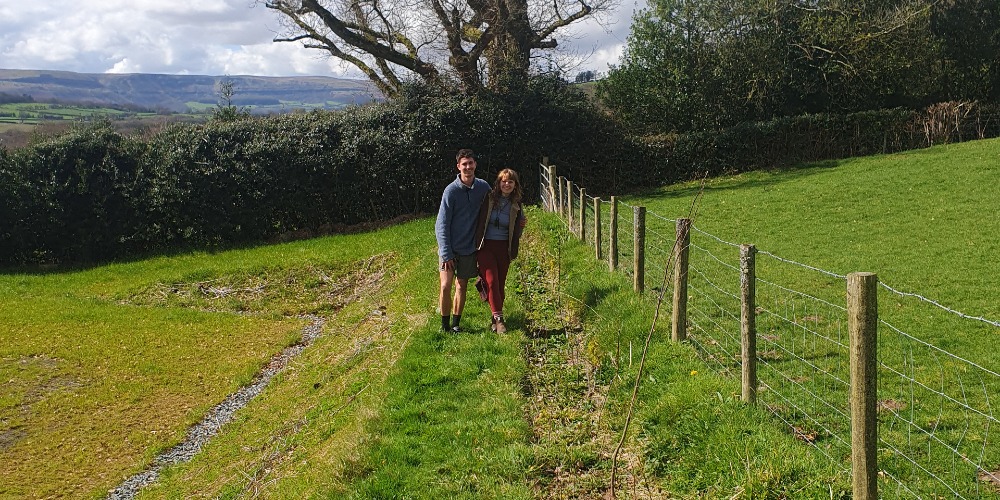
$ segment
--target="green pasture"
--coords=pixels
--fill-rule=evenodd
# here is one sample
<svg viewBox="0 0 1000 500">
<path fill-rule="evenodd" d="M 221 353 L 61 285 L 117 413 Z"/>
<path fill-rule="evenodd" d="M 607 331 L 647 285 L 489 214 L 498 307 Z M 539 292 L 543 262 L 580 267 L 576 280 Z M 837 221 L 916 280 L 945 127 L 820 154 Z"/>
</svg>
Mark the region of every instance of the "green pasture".
<svg viewBox="0 0 1000 500">
<path fill-rule="evenodd" d="M 925 296 L 966 314 L 996 319 L 997 194 L 998 174 L 992 166 L 1000 141 L 980 141 L 885 156 L 845 160 L 784 171 L 751 173 L 658 189 L 623 201 L 648 207 L 650 229 L 645 294 L 635 294 L 628 271 L 613 272 L 554 215 L 531 208 L 521 256 L 511 269 L 506 310 L 511 331 L 500 337 L 488 331 L 488 308 L 470 293 L 461 334 L 437 332 L 437 271 L 432 217 L 370 232 L 226 251 L 170 255 L 79 270 L 20 271 L 0 276 L 0 498 L 101 497 L 183 439 L 187 429 L 235 389 L 247 384 L 275 355 L 301 339 L 305 326 L 322 322 L 321 335 L 191 461 L 167 467 L 141 497 L 510 498 L 599 498 L 609 493 L 614 473 L 618 498 L 850 498 L 850 473 L 842 444 L 841 353 L 844 335 L 842 274 L 870 270 L 895 289 Z M 994 492 L 944 442 L 984 466 L 1000 466 L 986 419 L 945 400 L 943 394 L 979 410 L 997 382 L 962 361 L 995 368 L 998 329 L 881 289 L 880 316 L 900 331 L 880 328 L 882 361 L 913 379 L 880 369 L 881 437 L 919 459 L 967 498 Z M 755 407 L 740 402 L 739 368 L 731 354 L 738 249 L 729 243 L 757 244 L 761 378 L 769 387 Z M 691 341 L 670 343 L 669 300 L 655 315 L 666 259 L 662 247 L 674 234 L 670 219 L 693 215 Z M 888 476 L 879 479 L 882 497 L 957 496 L 883 444 L 879 454 Z M 622 236 L 622 268 L 631 262 L 631 241 Z M 630 410 L 634 415 L 620 450 L 616 450 Z M 632 217 L 622 204 L 621 231 Z M 639 380 L 635 407 L 629 402 Z"/>
<path fill-rule="evenodd" d="M 758 361 L 762 400 L 804 440 L 815 444 L 839 466 L 849 467 L 850 440 L 847 349 L 846 274 L 863 271 L 876 273 L 885 286 L 879 289 L 879 396 L 883 493 L 888 497 L 939 494 L 978 497 L 993 488 L 976 476 L 1000 468 L 1000 450 L 989 433 L 996 419 L 990 406 L 1000 384 L 995 370 L 1000 362 L 1000 304 L 996 300 L 996 258 L 1000 245 L 994 236 L 1000 228 L 995 158 L 1000 150 L 1000 141 L 986 140 L 882 156 L 826 162 L 784 171 L 750 173 L 667 187 L 624 199 L 624 204 L 647 207 L 647 256 L 645 272 L 647 287 L 661 287 L 678 217 L 692 217 L 688 318 L 692 345 L 716 371 L 740 378 L 739 244 L 756 246 Z M 623 206 L 619 224 L 627 234 L 632 230 L 632 207 Z M 632 240 L 630 233 L 622 237 L 623 261 L 631 266 Z"/>
<path fill-rule="evenodd" d="M 95 119 L 102 118 L 121 119 L 126 118 L 139 119 L 157 116 L 157 113 L 145 112 L 134 112 L 104 107 L 90 107 L 35 103 L 6 103 L 0 105 L 0 124 L 37 124 L 44 121 Z"/>
</svg>

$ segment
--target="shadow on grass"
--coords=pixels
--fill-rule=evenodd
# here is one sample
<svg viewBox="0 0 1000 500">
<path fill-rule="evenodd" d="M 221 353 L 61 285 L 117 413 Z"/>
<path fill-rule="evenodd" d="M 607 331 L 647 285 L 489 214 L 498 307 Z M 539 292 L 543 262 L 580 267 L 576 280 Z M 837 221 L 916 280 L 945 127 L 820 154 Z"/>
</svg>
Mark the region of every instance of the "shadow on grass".
<svg viewBox="0 0 1000 500">
<path fill-rule="evenodd" d="M 805 178 L 842 165 L 851 159 L 839 159 L 837 160 L 826 160 L 786 167 L 727 174 L 727 179 L 714 184 L 705 183 L 704 192 L 717 192 L 759 188 L 763 188 L 780 184 L 796 179 Z M 684 183 L 679 183 L 676 188 L 667 187 L 663 188 L 655 188 L 629 193 L 628 197 L 633 197 L 651 200 L 689 198 L 698 194 L 702 189 L 701 183 L 697 181 L 689 181 Z M 747 174 L 758 174 L 753 177 Z"/>
<path fill-rule="evenodd" d="M 324 237 L 351 235 L 376 232 L 392 226 L 403 224 L 431 216 L 425 213 L 413 213 L 400 215 L 386 220 L 368 221 L 351 225 L 337 224 L 315 230 L 305 229 L 278 234 L 261 240 L 221 243 L 194 243 L 167 245 L 157 248 L 130 252 L 126 255 L 112 258 L 77 262 L 48 262 L 14 265 L 0 265 L 0 276 L 41 276 L 74 273 L 116 264 L 128 264 L 161 257 L 175 257 L 198 253 L 214 255 L 232 251 L 249 250 L 262 247 L 275 246 Z"/>
</svg>

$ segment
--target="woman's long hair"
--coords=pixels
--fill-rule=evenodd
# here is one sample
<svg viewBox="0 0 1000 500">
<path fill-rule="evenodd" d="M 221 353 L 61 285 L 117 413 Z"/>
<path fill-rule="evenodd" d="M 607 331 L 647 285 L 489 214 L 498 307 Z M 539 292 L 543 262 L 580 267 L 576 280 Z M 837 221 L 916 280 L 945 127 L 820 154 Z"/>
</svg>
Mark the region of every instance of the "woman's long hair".
<svg viewBox="0 0 1000 500">
<path fill-rule="evenodd" d="M 510 202 L 514 204 L 520 204 L 523 194 L 522 186 L 517 172 L 509 168 L 505 168 L 499 172 L 490 195 L 494 205 L 498 204 L 502 194 L 500 187 L 501 181 L 511 179 L 515 181 L 515 187 L 509 197 Z"/>
</svg>

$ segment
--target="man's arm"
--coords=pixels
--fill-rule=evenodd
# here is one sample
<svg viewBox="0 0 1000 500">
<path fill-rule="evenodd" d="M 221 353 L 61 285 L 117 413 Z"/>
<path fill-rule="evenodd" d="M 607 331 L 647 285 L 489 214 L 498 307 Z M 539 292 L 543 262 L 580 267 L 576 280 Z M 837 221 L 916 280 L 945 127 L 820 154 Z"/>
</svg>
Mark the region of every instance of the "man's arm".
<svg viewBox="0 0 1000 500">
<path fill-rule="evenodd" d="M 453 211 L 448 198 L 448 189 L 446 188 L 442 198 L 435 226 L 435 232 L 438 245 L 438 252 L 441 261 L 447 263 L 454 259 L 453 252 L 451 246 L 451 236 L 450 234 L 451 220 L 453 216 Z"/>
</svg>

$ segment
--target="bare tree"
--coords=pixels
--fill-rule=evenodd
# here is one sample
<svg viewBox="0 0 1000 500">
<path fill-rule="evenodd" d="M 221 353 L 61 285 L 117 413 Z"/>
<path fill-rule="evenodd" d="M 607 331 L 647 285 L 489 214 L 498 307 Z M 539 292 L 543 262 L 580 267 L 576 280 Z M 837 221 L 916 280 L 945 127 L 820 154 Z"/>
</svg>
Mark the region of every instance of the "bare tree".
<svg viewBox="0 0 1000 500">
<path fill-rule="evenodd" d="M 485 87 L 500 88 L 516 85 L 528 76 L 532 51 L 538 49 L 553 49 L 559 46 L 554 34 L 584 18 L 602 15 L 615 5 L 616 0 L 263 0 L 264 6 L 278 12 L 284 31 L 273 39 L 277 42 L 300 42 L 307 48 L 319 49 L 358 68 L 388 97 L 397 96 L 403 80 L 412 75 L 431 82 L 449 78 L 456 78 L 466 92 L 474 93 Z"/>
</svg>

